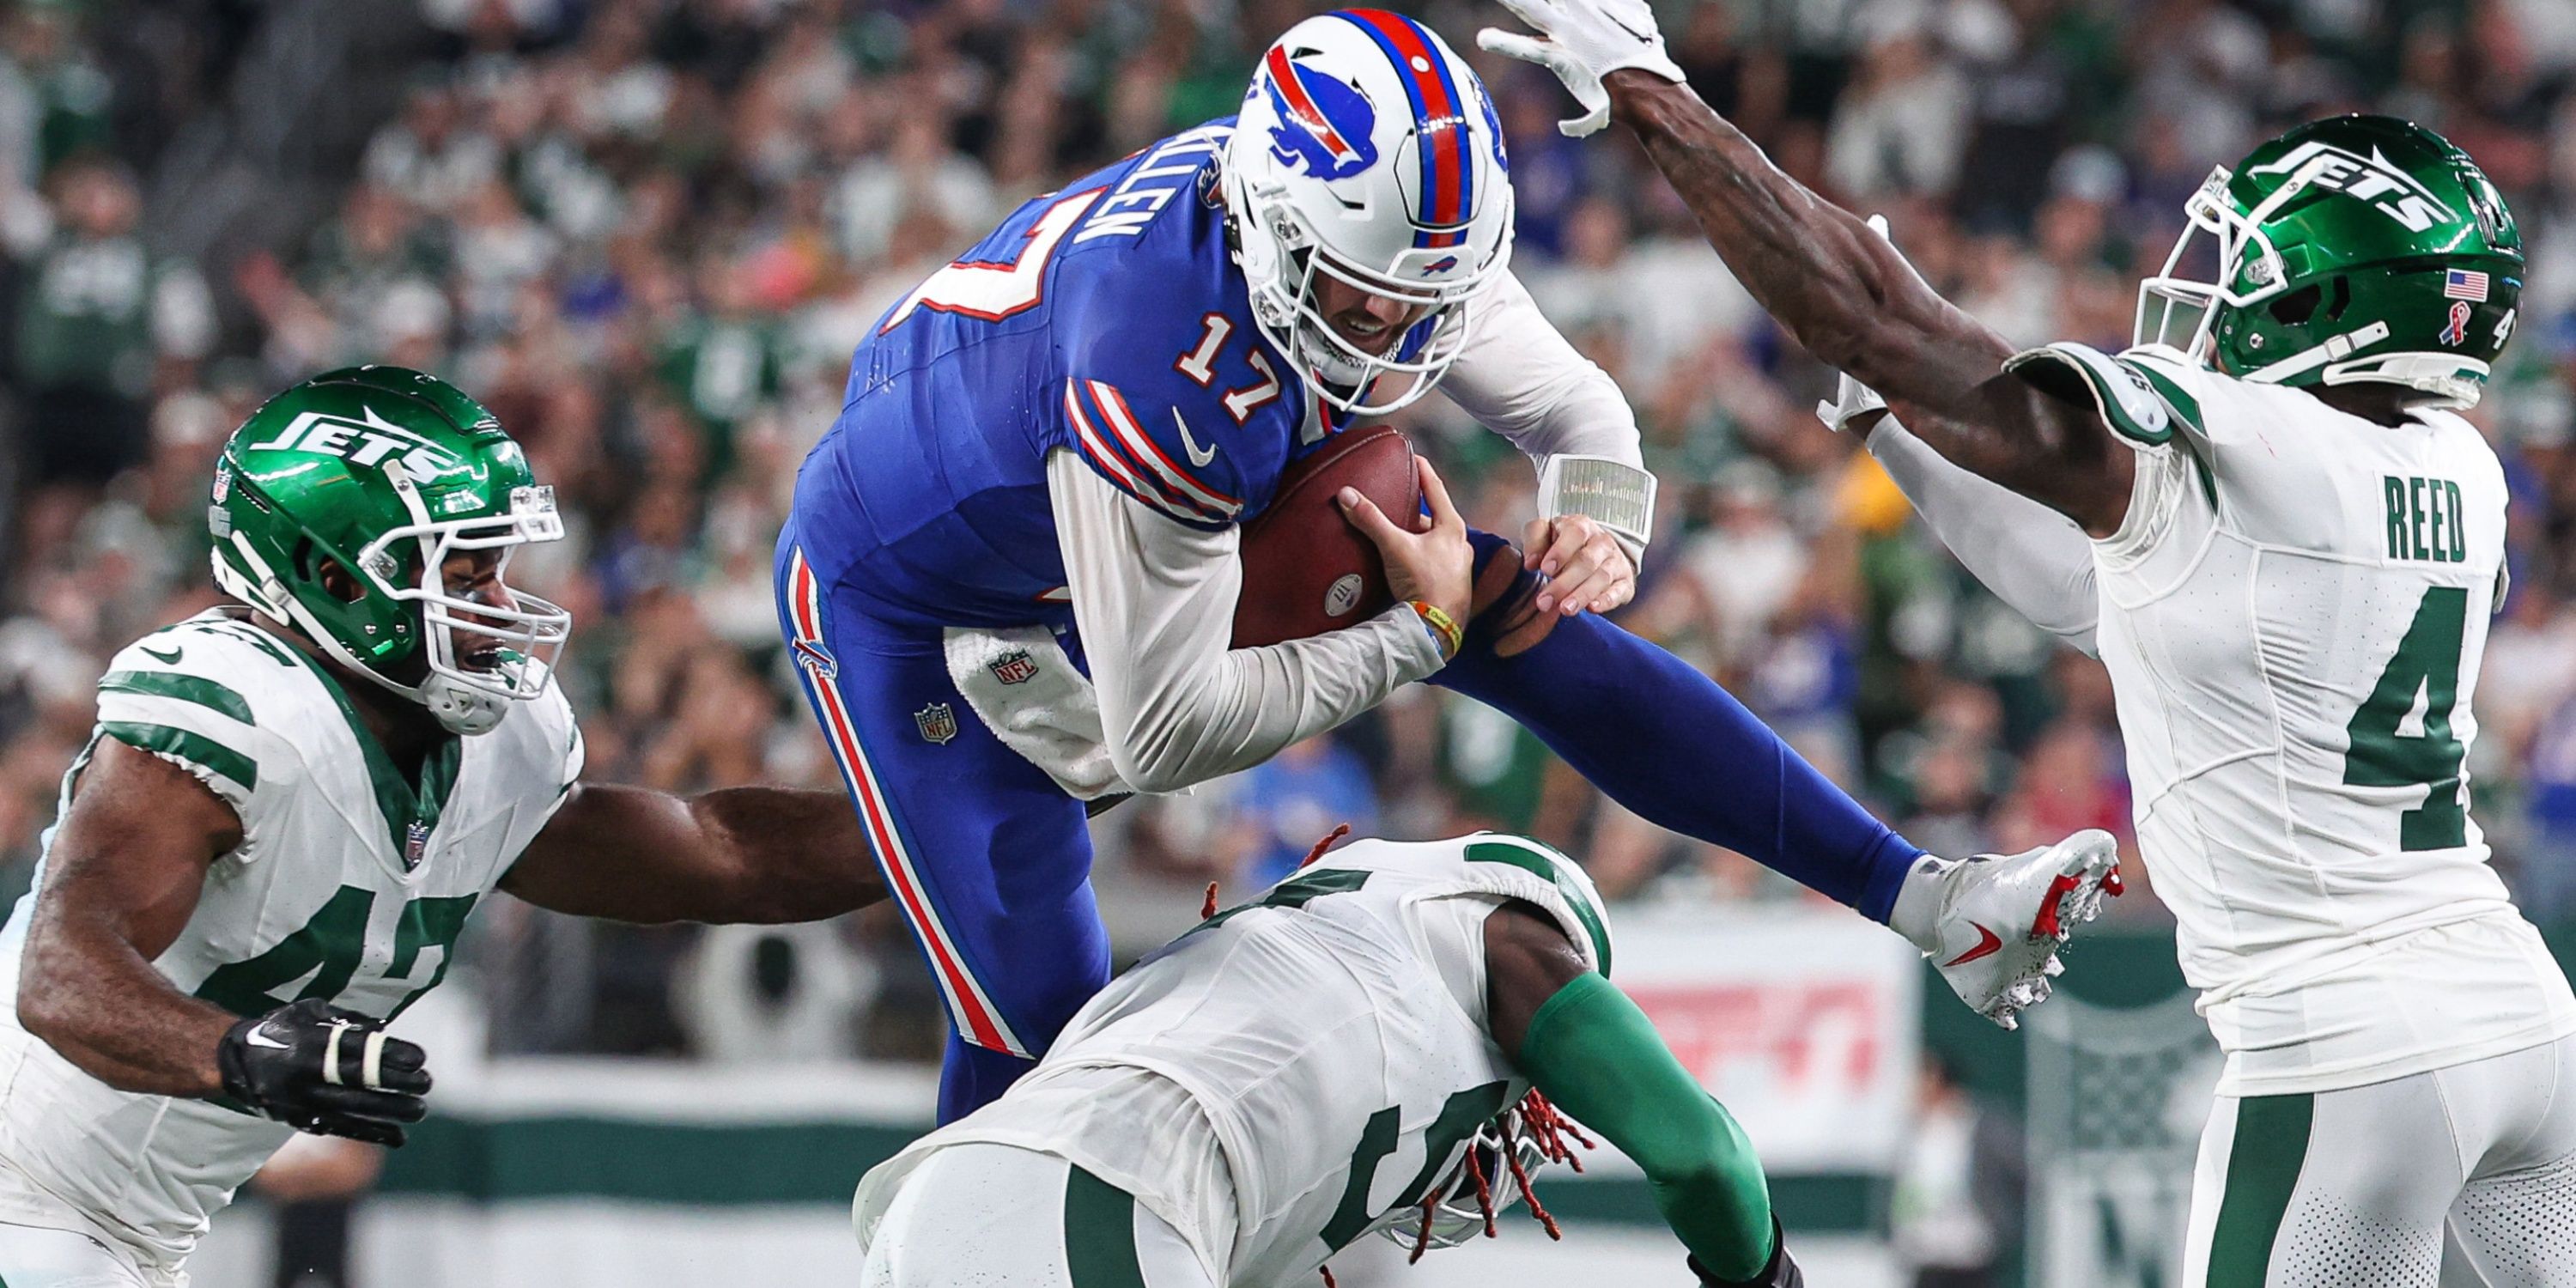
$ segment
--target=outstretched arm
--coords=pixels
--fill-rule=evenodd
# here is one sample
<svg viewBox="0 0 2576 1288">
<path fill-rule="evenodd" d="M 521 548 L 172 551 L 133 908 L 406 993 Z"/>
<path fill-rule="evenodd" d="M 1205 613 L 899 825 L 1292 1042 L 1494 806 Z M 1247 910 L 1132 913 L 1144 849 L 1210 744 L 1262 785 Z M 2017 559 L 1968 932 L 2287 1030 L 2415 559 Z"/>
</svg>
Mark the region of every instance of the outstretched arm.
<svg viewBox="0 0 2576 1288">
<path fill-rule="evenodd" d="M 857 812 L 840 792 L 757 786 L 723 789 L 685 798 L 637 787 L 575 782 L 563 804 L 505 876 L 501 889 L 558 912 L 632 922 L 787 923 L 829 918 L 879 901 L 886 895 Z"/>
<path fill-rule="evenodd" d="M 2083 533 L 2065 516 L 1957 467 L 1888 415 L 1866 432 L 1866 445 L 1935 534 L 1969 572 L 2009 606 L 2087 656 L 2095 655 L 2099 606 L 2093 552 Z"/>
<path fill-rule="evenodd" d="M 1892 410 L 1917 436 L 1963 468 L 2057 508 L 2098 537 L 2115 531 L 2127 507 L 2132 459 L 2090 408 L 2051 396 L 2001 369 L 2014 347 L 1935 292 L 1863 221 L 1820 197 L 1770 163 L 1757 146 L 1701 102 L 1687 86 L 1627 69 L 1606 78 L 1614 117 L 1630 126 L 1697 218 L 1711 243 L 1751 293 L 1811 354 L 1887 396 Z"/>
<path fill-rule="evenodd" d="M 2061 510 L 2097 536 L 2114 532 L 2126 509 L 2132 463 L 2091 408 L 2050 395 L 2001 370 L 2013 347 L 1929 288 L 1895 250 L 1860 221 L 1781 172 L 1752 142 L 1695 96 L 1671 65 L 1644 0 L 1506 0 L 1545 40 L 1489 30 L 1479 40 L 1486 48 L 1549 67 L 1590 105 L 1629 126 L 1695 215 L 1713 246 L 1754 297 L 1813 355 L 1883 393 L 1911 430 L 1957 464 Z"/>
<path fill-rule="evenodd" d="M 1787 1285 L 1799 1282 L 1779 1238 L 1761 1165 L 1743 1131 L 1670 1051 L 1636 1005 L 1604 977 L 1586 967 L 1561 928 L 1526 904 L 1505 904 L 1485 921 L 1490 1030 L 1498 1046 L 1542 1094 L 1579 1121 L 1604 1135 L 1644 1169 L 1660 1211 L 1687 1248 L 1704 1284 Z"/>
</svg>

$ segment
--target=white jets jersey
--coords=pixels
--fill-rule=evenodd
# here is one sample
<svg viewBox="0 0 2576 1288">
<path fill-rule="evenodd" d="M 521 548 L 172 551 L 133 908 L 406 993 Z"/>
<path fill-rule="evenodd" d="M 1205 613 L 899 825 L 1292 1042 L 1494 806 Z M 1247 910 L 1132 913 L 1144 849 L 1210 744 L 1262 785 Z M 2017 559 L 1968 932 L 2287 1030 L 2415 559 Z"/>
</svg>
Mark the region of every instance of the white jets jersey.
<svg viewBox="0 0 2576 1288">
<path fill-rule="evenodd" d="M 1419 1219 L 1422 1198 L 1457 1165 L 1476 1130 L 1528 1090 L 1488 1034 L 1483 921 L 1501 901 L 1524 900 L 1554 916 L 1592 967 L 1607 967 L 1608 937 L 1597 895 L 1577 866 L 1532 841 L 1483 833 L 1433 843 L 1358 842 L 1332 854 L 1244 906 L 1219 914 L 1115 980 L 1074 1018 L 1039 1066 L 993 1105 L 926 1137 L 868 1174 L 855 1196 L 854 1223 L 865 1246 L 905 1178 L 932 1151 L 970 1141 L 1003 1143 L 1062 1157 L 1126 1191 L 1190 1240 L 1217 1284 L 1247 1286 L 1298 1283 L 1337 1250 L 1375 1228 Z"/>
<path fill-rule="evenodd" d="M 2507 492 L 2499 460 L 2474 426 L 2452 413 L 2425 410 L 2394 429 L 2337 411 L 2308 392 L 2226 378 L 2163 348 L 2137 348 L 2117 359 L 2067 344 L 2047 352 L 2082 368 L 2109 422 L 2137 450 L 2137 481 L 2122 529 L 2095 545 L 2100 597 L 2099 652 L 2112 677 L 2129 764 L 2139 844 L 2156 892 L 2177 916 L 2181 966 L 2229 1060 L 2221 1090 L 2232 1096 L 2321 1091 L 2376 1082 L 2546 1042 L 2576 1030 L 2576 999 L 2535 931 L 2512 905 L 2469 810 L 2467 757 L 2476 729 L 2471 700 L 2502 572 Z"/>
<path fill-rule="evenodd" d="M 219 609 L 143 638 L 117 654 L 100 685 L 96 739 L 113 738 L 188 770 L 236 811 L 245 839 L 211 867 L 190 921 L 153 964 L 177 988 L 244 1017 L 308 997 L 376 1017 L 391 1017 L 443 978 L 467 915 L 553 813 L 583 764 L 577 728 L 559 691 L 514 706 L 492 732 L 448 741 L 429 756 L 418 782 L 405 782 L 357 719 L 337 681 L 297 648 Z M 128 1094 L 99 1082 L 18 1026 L 14 1007 L 0 1007 L 0 1218 L 54 1225 L 75 1216 L 152 1268 L 173 1269 L 236 1189 L 292 1134 L 288 1127 L 210 1101 Z M 0 997 L 16 997 L 27 922 L 38 894 L 30 892 L 0 929 Z M 89 752 L 66 775 L 64 807 Z"/>
</svg>

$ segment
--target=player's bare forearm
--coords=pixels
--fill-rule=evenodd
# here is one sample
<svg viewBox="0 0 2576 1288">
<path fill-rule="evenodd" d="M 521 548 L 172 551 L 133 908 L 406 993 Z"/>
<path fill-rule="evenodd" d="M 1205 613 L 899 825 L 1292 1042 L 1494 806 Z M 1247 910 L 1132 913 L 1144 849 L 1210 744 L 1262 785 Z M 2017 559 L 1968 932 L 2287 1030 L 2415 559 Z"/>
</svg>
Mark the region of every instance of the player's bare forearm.
<svg viewBox="0 0 2576 1288">
<path fill-rule="evenodd" d="M 863 828 L 845 796 L 836 792 L 761 786 L 727 788 L 684 798 L 635 786 L 576 783 L 564 805 L 512 868 L 501 888 L 531 902 L 560 912 L 632 922 L 785 923 L 827 919 L 877 902 L 886 895 Z"/>
<path fill-rule="evenodd" d="M 2014 347 L 1931 289 L 1891 245 L 1862 222 L 1775 167 L 1758 147 L 1684 86 L 1649 73 L 1623 69 L 1605 78 L 1615 116 L 1630 127 L 1696 217 L 1714 248 L 1755 299 L 1814 356 L 1878 391 L 1907 428 L 1955 464 L 2058 508 L 2101 536 L 2125 507 L 2130 461 L 2087 409 L 2051 399 L 2001 369 Z"/>
<path fill-rule="evenodd" d="M 21 1025 L 83 1071 L 122 1091 L 201 1098 L 221 1092 L 217 1047 L 236 1016 L 181 992 L 150 964 L 188 922 L 213 858 L 240 843 L 239 824 L 227 806 L 182 769 L 109 739 L 100 745 L 47 856 L 48 871 L 29 924 L 15 1006 Z"/>
<path fill-rule="evenodd" d="M 1703 227 L 1711 243 L 1752 295 L 1814 355 L 1891 397 L 1902 397 L 1954 414 L 1971 408 L 1971 390 L 2010 356 L 2010 345 L 1939 297 L 1865 222 L 1821 197 L 1773 165 L 1757 146 L 1697 98 L 1689 88 L 1643 71 L 1615 71 L 1607 80 L 1616 117 L 1630 126 Z"/>
</svg>

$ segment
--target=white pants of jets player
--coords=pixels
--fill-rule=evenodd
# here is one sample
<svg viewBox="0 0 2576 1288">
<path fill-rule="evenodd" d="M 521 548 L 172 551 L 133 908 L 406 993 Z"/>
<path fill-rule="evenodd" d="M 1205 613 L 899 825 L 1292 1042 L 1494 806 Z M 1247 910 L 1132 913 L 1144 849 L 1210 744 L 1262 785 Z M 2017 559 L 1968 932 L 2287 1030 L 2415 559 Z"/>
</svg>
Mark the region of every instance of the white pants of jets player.
<svg viewBox="0 0 2576 1288">
<path fill-rule="evenodd" d="M 186 1274 L 149 1275 L 93 1237 L 74 1231 L 0 1222 L 0 1288 L 187 1288 Z"/>
<path fill-rule="evenodd" d="M 2458 1288 L 2576 1288 L 2576 1036 L 2518 1051 L 2366 1086 L 2306 1094 L 2218 1098 L 2203 1134 L 2197 1165 L 2183 1281 L 2192 1288 Z"/>
<path fill-rule="evenodd" d="M 905 1180 L 868 1247 L 860 1284 L 867 1288 L 1216 1288 L 1208 1273 L 1178 1231 L 1123 1193 L 1058 1157 L 1007 1145 L 977 1142 L 950 1146 L 929 1156 Z"/>
</svg>

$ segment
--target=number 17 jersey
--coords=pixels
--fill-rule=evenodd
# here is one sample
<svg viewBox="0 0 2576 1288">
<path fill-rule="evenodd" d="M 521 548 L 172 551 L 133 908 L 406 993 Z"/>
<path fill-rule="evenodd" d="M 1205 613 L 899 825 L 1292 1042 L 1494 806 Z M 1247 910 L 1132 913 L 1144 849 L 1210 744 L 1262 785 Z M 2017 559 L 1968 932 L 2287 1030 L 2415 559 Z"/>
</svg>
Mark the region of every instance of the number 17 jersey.
<svg viewBox="0 0 2576 1288">
<path fill-rule="evenodd" d="M 2111 675 L 2131 774 L 2140 849 L 2156 893 L 2176 914 L 2182 967 L 2227 1058 L 2223 1095 L 2288 1094 L 2363 1085 L 2537 1045 L 2576 1030 L 2576 998 L 2535 931 L 2512 904 L 2469 809 L 2467 754 L 2477 732 L 2471 702 L 2504 560 L 2506 489 L 2500 462 L 2475 427 L 2451 412 L 2425 410 L 2393 428 L 2338 411 L 2307 391 L 2235 380 L 2153 347 L 2111 358 L 2060 346 L 2091 366 L 2110 423 L 2139 454 L 2131 508 L 2120 530 L 2097 544 L 2101 656 Z"/>
</svg>

